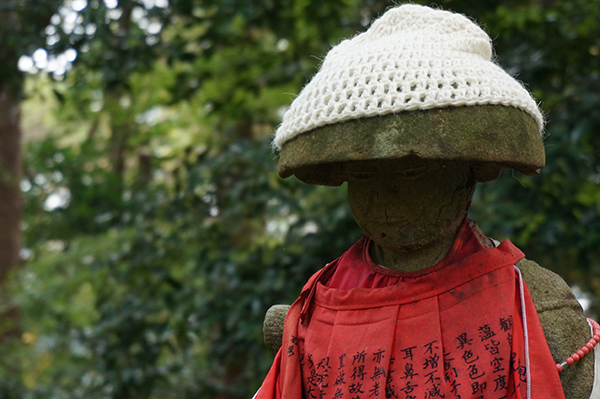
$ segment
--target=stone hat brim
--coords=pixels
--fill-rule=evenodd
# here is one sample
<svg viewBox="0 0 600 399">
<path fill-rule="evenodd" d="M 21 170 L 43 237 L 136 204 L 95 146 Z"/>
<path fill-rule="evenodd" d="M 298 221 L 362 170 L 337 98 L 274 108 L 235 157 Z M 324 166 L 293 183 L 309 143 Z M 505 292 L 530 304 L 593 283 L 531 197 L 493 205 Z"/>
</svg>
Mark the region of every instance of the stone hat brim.
<svg viewBox="0 0 600 399">
<path fill-rule="evenodd" d="M 495 179 L 503 168 L 513 169 L 528 175 L 536 175 L 545 164 L 545 152 L 537 121 L 528 113 L 518 108 L 500 105 L 478 105 L 472 106 L 449 107 L 398 113 L 375 117 L 355 119 L 323 126 L 296 136 L 284 144 L 279 155 L 279 175 L 284 178 L 294 175 L 299 179 L 310 184 L 338 186 L 348 179 L 343 168 L 345 162 L 372 160 L 392 160 L 412 156 L 433 160 L 463 161 L 471 164 L 478 180 L 482 182 Z"/>
</svg>

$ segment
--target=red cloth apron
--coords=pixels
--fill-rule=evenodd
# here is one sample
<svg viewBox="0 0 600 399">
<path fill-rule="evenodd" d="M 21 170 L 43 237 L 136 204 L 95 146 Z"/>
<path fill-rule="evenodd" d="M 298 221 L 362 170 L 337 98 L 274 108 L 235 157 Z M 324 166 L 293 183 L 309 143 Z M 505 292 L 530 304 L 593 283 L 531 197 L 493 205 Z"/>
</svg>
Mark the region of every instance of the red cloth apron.
<svg viewBox="0 0 600 399">
<path fill-rule="evenodd" d="M 484 248 L 444 267 L 434 266 L 418 277 L 381 288 L 358 288 L 346 290 L 325 286 L 339 265 L 364 261 L 368 240 L 361 239 L 339 259 L 317 272 L 305 286 L 299 298 L 291 307 L 284 325 L 283 344 L 256 398 L 261 399 L 322 399 L 389 398 L 412 399 L 476 399 L 527 398 L 527 376 L 530 375 L 531 399 L 564 399 L 562 387 L 529 293 L 525 286 L 524 294 L 529 342 L 529 371 L 526 362 L 518 275 L 513 265 L 524 256 L 511 242 L 505 241 L 496 248 Z"/>
</svg>

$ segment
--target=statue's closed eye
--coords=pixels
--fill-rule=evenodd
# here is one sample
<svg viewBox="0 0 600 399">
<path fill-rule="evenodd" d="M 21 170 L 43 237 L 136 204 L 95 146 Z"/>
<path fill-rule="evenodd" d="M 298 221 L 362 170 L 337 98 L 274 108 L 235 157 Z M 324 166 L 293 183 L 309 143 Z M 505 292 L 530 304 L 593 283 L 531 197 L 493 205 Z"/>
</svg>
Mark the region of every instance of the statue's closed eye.
<svg viewBox="0 0 600 399">
<path fill-rule="evenodd" d="M 389 173 L 388 177 L 392 179 L 395 178 L 414 178 L 419 176 L 431 170 L 431 165 L 425 165 L 412 168 L 400 168 L 389 171 L 390 172 L 384 171 L 379 172 L 367 170 L 348 170 L 347 173 L 350 178 L 356 181 L 365 181 L 374 177 L 378 173 L 385 175 Z"/>
<path fill-rule="evenodd" d="M 399 177 L 413 178 L 423 174 L 431 169 L 429 165 L 425 165 L 419 167 L 403 169 L 395 171 L 394 174 Z"/>
<path fill-rule="evenodd" d="M 365 181 L 371 178 L 375 175 L 375 171 L 348 171 L 347 173 L 351 179 L 358 181 Z"/>
</svg>

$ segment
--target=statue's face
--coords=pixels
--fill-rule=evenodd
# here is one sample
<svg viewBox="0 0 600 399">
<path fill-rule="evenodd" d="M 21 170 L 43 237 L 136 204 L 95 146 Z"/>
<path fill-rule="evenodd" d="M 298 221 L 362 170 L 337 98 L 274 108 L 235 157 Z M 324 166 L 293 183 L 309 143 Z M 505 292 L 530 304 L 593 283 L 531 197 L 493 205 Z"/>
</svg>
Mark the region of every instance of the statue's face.
<svg viewBox="0 0 600 399">
<path fill-rule="evenodd" d="M 349 162 L 345 164 L 345 170 L 348 176 L 348 198 L 351 211 L 358 225 L 380 246 L 393 252 L 404 252 L 417 250 L 449 234 L 455 233 L 465 217 L 475 188 L 475 180 L 467 162 L 432 161 L 413 157 L 407 157 L 400 160 L 386 161 L 365 161 Z"/>
</svg>

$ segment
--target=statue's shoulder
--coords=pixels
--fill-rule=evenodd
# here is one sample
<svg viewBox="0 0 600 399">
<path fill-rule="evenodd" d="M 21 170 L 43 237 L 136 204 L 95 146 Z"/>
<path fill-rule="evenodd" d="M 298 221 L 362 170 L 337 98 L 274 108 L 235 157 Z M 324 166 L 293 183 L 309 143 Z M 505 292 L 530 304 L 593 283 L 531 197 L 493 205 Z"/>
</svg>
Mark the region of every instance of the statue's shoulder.
<svg viewBox="0 0 600 399">
<path fill-rule="evenodd" d="M 536 306 L 538 313 L 557 308 L 568 307 L 578 311 L 583 318 L 583 311 L 580 305 L 568 284 L 557 274 L 543 267 L 531 260 L 525 258 L 516 263 L 529 290 Z"/>
</svg>

